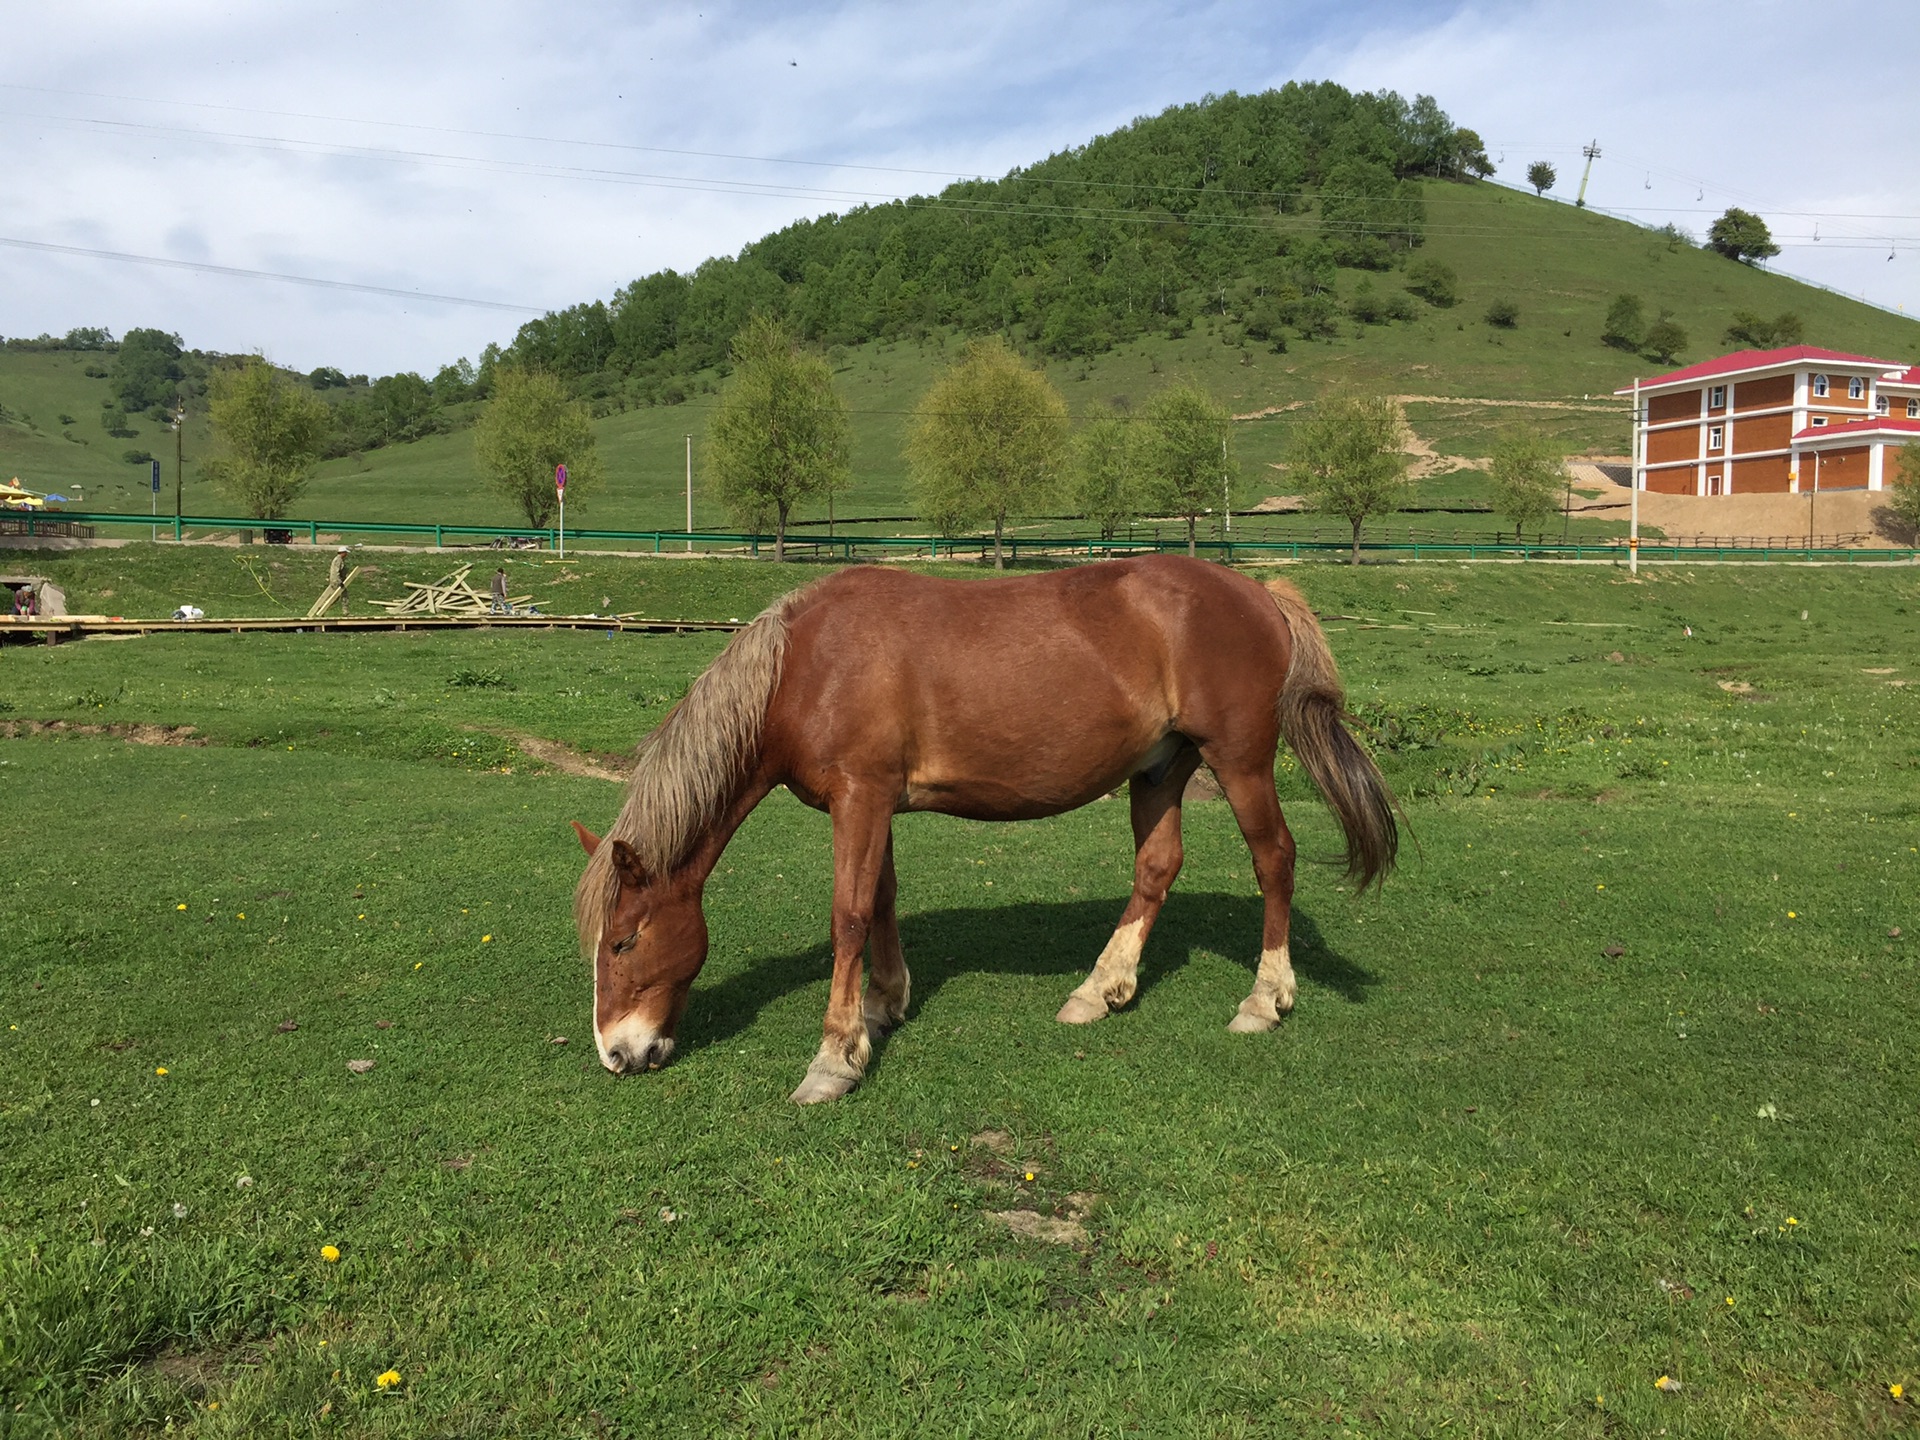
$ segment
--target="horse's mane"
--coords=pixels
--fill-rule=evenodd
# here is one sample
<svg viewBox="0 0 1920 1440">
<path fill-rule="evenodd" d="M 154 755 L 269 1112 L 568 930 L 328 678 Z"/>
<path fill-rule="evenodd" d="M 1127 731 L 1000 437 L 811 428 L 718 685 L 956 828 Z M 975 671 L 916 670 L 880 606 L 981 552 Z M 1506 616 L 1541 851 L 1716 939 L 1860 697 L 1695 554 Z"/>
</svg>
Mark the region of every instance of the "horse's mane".
<svg viewBox="0 0 1920 1440">
<path fill-rule="evenodd" d="M 640 744 L 623 808 L 588 863 L 574 896 L 574 913 L 582 950 L 591 958 L 597 951 L 601 928 L 618 891 L 611 842 L 622 840 L 635 852 L 647 877 L 667 876 L 684 861 L 700 835 L 714 823 L 740 786 L 757 756 L 767 710 L 780 676 L 788 638 L 788 614 L 799 591 L 775 601 L 736 635 L 680 701 Z"/>
</svg>

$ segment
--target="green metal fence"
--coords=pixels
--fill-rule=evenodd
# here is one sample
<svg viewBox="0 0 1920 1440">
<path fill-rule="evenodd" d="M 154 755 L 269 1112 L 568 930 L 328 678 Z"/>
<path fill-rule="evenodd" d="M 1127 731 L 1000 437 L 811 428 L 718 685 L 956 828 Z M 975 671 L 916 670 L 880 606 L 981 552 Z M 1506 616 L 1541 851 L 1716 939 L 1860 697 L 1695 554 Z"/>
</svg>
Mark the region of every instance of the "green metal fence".
<svg viewBox="0 0 1920 1440">
<path fill-rule="evenodd" d="M 57 516 L 27 514 L 26 534 L 32 535 L 36 521 L 47 527 L 78 524 L 152 531 L 178 541 L 194 534 L 279 532 L 317 545 L 323 533 L 331 537 L 431 542 L 438 547 L 529 541 L 548 549 L 558 546 L 559 533 L 553 528 L 328 520 L 264 522 L 242 516 L 161 516 L 64 510 Z M 1362 556 L 1374 558 L 1628 561 L 1626 541 L 1547 543 L 1424 540 L 1362 542 Z M 808 535 L 787 537 L 787 551 L 809 558 L 855 559 L 863 555 L 939 559 L 983 559 L 994 551 L 992 536 Z M 1812 546 L 1700 544 L 1643 540 L 1638 549 L 1641 560 L 1912 562 L 1920 558 L 1920 548 L 1847 549 Z M 697 552 L 760 555 L 775 545 L 771 535 L 709 531 L 648 531 L 568 528 L 568 543 L 618 547 L 645 554 Z M 1038 556 L 1061 558 L 1185 552 L 1184 537 L 1053 537 L 1026 535 L 1003 540 L 1008 559 Z M 1352 550 L 1346 541 L 1199 539 L 1195 548 L 1207 557 L 1226 560 L 1339 559 Z"/>
</svg>

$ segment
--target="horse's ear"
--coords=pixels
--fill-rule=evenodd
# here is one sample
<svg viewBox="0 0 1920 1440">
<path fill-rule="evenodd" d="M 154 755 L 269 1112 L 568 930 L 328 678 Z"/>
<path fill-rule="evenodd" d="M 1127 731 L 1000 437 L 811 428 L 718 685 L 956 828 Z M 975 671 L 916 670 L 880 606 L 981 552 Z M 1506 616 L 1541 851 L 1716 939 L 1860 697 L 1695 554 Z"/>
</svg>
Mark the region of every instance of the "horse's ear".
<svg viewBox="0 0 1920 1440">
<path fill-rule="evenodd" d="M 571 824 L 576 833 L 583 848 L 590 857 L 598 850 L 600 838 L 575 820 Z"/>
<path fill-rule="evenodd" d="M 637 854 L 624 840 L 615 839 L 612 845 L 613 866 L 622 883 L 633 888 L 643 888 L 646 883 L 646 875 Z"/>
</svg>

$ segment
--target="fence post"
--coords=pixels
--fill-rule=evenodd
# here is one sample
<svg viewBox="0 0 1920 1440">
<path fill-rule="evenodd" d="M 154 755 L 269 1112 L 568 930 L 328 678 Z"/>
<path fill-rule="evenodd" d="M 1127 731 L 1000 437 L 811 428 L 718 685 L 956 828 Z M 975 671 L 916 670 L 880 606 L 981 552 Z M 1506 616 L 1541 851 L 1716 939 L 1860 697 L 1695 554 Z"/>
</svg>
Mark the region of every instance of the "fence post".
<svg viewBox="0 0 1920 1440">
<path fill-rule="evenodd" d="M 435 535 L 436 549 L 443 548 L 443 528 L 441 524 L 436 523 L 435 528 Z"/>
</svg>

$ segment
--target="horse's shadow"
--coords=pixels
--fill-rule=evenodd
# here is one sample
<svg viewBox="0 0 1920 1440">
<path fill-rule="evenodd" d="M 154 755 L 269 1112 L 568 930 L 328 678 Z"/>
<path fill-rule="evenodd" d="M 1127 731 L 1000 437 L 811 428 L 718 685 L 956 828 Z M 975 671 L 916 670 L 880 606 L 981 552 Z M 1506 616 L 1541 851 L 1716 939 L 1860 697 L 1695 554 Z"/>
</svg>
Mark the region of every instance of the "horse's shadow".
<svg viewBox="0 0 1920 1440">
<path fill-rule="evenodd" d="M 909 1022 L 951 977 L 973 973 L 1063 977 L 1060 999 L 1089 971 L 1115 925 L 1123 901 L 1110 898 L 935 911 L 901 916 L 902 947 L 913 979 Z M 680 1037 L 682 1052 L 724 1042 L 749 1027 L 768 1004 L 825 978 L 832 966 L 831 948 L 823 943 L 753 962 L 710 985 L 697 986 Z M 1142 999 L 1199 948 L 1226 955 L 1256 954 L 1264 908 L 1258 896 L 1175 893 L 1169 896 L 1146 947 L 1137 995 Z M 1310 915 L 1295 907 L 1290 926 L 1290 957 L 1301 980 L 1330 990 L 1352 1003 L 1364 1003 L 1377 976 L 1331 947 Z"/>
</svg>

